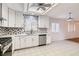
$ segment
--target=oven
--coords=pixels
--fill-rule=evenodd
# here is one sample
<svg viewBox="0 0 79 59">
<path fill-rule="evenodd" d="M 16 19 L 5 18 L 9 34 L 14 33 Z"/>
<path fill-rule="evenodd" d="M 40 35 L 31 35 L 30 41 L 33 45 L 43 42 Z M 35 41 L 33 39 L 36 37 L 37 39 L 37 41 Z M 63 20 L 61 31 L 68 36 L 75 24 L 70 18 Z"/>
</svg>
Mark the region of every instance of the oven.
<svg viewBox="0 0 79 59">
<path fill-rule="evenodd" d="M 10 37 L 3 37 L 5 38 L 0 38 L 0 56 L 4 55 L 6 51 L 7 51 L 12 48 L 9 47 L 12 47 L 12 38 Z"/>
</svg>

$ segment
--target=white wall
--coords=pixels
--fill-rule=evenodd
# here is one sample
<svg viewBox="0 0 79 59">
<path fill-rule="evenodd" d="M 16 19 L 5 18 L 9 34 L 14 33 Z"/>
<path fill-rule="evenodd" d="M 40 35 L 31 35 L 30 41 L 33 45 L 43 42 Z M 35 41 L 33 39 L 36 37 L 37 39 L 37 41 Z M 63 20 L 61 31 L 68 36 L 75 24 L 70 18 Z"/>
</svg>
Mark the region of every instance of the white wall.
<svg viewBox="0 0 79 59">
<path fill-rule="evenodd" d="M 74 22 L 76 26 L 76 31 L 74 32 L 68 32 L 68 22 L 64 20 L 56 19 L 52 19 L 52 17 L 49 21 L 51 22 L 49 23 L 50 25 L 49 31 L 51 36 L 52 41 L 60 40 L 69 39 L 67 38 L 72 38 L 79 37 L 79 22 Z M 57 33 L 52 32 L 52 28 L 51 23 L 53 23 L 54 22 L 61 24 L 60 25 L 60 31 L 61 32 Z"/>
</svg>

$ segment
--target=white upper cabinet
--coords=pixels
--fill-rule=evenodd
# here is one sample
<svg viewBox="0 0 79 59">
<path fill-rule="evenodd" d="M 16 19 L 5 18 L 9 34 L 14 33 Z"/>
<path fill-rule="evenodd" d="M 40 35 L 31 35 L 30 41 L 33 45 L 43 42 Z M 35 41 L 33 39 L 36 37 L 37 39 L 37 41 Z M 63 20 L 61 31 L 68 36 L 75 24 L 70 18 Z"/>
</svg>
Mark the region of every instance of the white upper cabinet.
<svg viewBox="0 0 79 59">
<path fill-rule="evenodd" d="M 7 5 L 3 3 L 2 6 L 2 16 L 4 19 L 8 19 L 8 9 Z"/>
<path fill-rule="evenodd" d="M 23 27 L 24 19 L 23 14 L 20 12 L 16 12 L 16 22 L 15 20 L 16 27 Z"/>
<path fill-rule="evenodd" d="M 2 4 L 0 2 L 0 20 L 2 16 Z"/>
<path fill-rule="evenodd" d="M 49 28 L 49 18 L 46 16 L 39 16 L 38 21 L 38 27 L 41 28 Z"/>
<path fill-rule="evenodd" d="M 0 18 L 1 20 L 0 20 L 0 26 L 4 26 L 4 27 L 23 27 L 23 23 L 24 23 L 24 17 L 23 17 L 23 13 L 21 13 L 20 9 L 19 11 L 17 11 L 18 9 L 22 8 L 22 5 L 21 4 L 7 4 L 7 3 L 0 3 Z M 11 8 L 13 6 L 13 8 Z M 17 7 L 17 10 L 16 10 Z M 14 6 L 16 6 L 14 7 Z M 15 8 L 16 7 L 16 8 Z"/>
<path fill-rule="evenodd" d="M 2 4 L 2 17 L 6 20 L 3 20 L 2 26 L 8 26 L 8 6 L 7 8 L 6 4 Z"/>
<path fill-rule="evenodd" d="M 3 3 L 4 4 L 0 3 L 0 18 L 7 19 L 8 19 L 8 10 L 7 5 Z"/>
<path fill-rule="evenodd" d="M 9 26 L 10 27 L 23 27 L 24 20 L 23 13 L 19 12 L 9 8 L 9 24 L 8 22 Z"/>
<path fill-rule="evenodd" d="M 9 8 L 9 24 L 8 22 L 9 27 L 14 27 L 15 25 L 15 11 Z"/>
<path fill-rule="evenodd" d="M 8 26 L 8 9 L 7 5 L 3 3 L 4 4 L 0 4 L 0 17 L 2 20 L 2 21 L 1 25 L 4 26 Z"/>
</svg>

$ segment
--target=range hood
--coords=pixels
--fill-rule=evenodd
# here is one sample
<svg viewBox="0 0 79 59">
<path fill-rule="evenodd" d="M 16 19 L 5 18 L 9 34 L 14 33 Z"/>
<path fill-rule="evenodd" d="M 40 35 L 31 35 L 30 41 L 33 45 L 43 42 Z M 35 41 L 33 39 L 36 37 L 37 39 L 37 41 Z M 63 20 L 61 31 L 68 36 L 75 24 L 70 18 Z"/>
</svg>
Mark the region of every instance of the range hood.
<svg viewBox="0 0 79 59">
<path fill-rule="evenodd" d="M 57 5 L 56 3 L 24 3 L 24 14 L 37 15 L 44 15 L 45 14 L 51 9 Z"/>
</svg>

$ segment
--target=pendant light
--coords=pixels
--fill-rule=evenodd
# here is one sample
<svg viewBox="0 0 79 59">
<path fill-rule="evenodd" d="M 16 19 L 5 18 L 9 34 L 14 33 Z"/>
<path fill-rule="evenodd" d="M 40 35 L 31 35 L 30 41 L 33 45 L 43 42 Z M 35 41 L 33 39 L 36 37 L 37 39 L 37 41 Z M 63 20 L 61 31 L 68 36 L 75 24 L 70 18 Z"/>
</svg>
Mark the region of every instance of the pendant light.
<svg viewBox="0 0 79 59">
<path fill-rule="evenodd" d="M 68 21 L 72 21 L 73 17 L 72 19 L 72 14 L 73 13 L 69 12 L 69 16 L 67 20 Z"/>
</svg>

